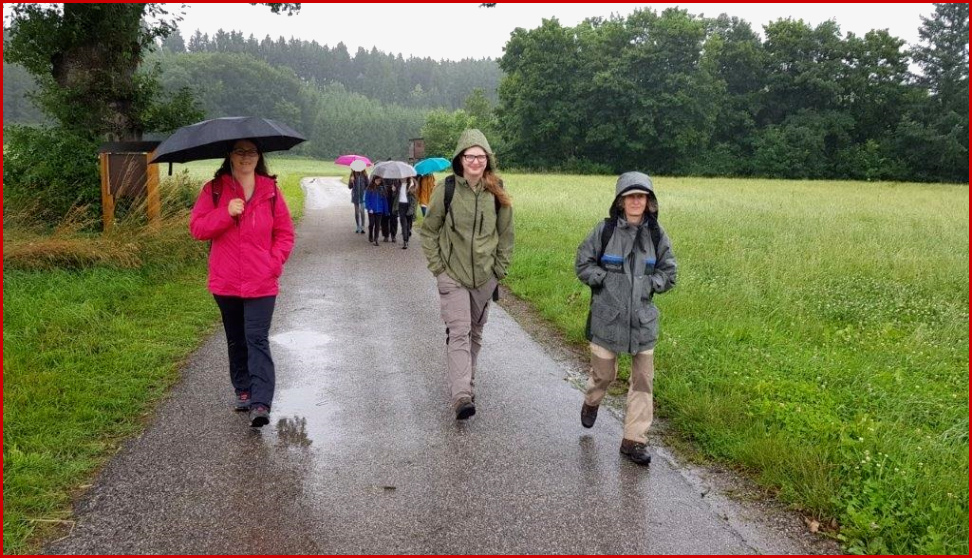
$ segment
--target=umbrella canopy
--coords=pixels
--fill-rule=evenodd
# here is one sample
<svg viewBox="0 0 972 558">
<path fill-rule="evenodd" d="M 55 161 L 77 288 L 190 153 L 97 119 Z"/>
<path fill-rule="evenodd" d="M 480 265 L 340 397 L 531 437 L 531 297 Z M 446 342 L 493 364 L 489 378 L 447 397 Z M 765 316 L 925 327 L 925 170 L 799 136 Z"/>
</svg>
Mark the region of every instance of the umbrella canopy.
<svg viewBox="0 0 972 558">
<path fill-rule="evenodd" d="M 415 168 L 408 164 L 400 161 L 385 161 L 376 164 L 372 172 L 372 176 L 376 176 L 389 179 L 400 179 L 409 177 L 413 177 L 417 175 Z"/>
<path fill-rule="evenodd" d="M 346 154 L 338 157 L 334 162 L 339 165 L 350 166 L 352 162 L 360 160 L 364 162 L 366 166 L 371 166 L 372 162 L 369 158 L 361 155 L 351 154 Z"/>
<path fill-rule="evenodd" d="M 427 158 L 417 163 L 414 167 L 417 174 L 422 175 L 438 172 L 451 168 L 452 165 L 450 161 L 444 158 L 438 157 Z"/>
<path fill-rule="evenodd" d="M 184 163 L 190 161 L 223 158 L 227 156 L 235 141 L 245 139 L 254 142 L 262 153 L 266 152 L 286 150 L 306 140 L 300 133 L 285 125 L 266 118 L 256 117 L 221 117 L 186 126 L 178 129 L 155 150 L 155 154 L 150 163 Z"/>
</svg>

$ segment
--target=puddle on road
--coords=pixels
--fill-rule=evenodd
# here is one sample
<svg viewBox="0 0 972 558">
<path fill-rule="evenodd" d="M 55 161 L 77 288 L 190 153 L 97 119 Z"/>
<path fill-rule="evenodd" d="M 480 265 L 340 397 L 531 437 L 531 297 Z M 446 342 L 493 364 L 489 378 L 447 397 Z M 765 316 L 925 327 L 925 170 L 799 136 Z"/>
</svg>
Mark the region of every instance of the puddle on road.
<svg viewBox="0 0 972 558">
<path fill-rule="evenodd" d="M 303 351 L 317 349 L 327 344 L 331 341 L 331 337 L 323 333 L 314 331 L 289 331 L 276 334 L 270 337 L 271 342 L 278 344 L 289 350 L 296 351 Z"/>
</svg>

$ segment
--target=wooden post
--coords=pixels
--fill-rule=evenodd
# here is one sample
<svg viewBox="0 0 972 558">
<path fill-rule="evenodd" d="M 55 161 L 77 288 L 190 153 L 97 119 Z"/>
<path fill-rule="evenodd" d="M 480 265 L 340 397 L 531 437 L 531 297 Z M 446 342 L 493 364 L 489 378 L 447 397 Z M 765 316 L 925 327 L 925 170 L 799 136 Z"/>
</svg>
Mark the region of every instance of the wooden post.
<svg viewBox="0 0 972 558">
<path fill-rule="evenodd" d="M 107 232 L 112 228 L 114 221 L 114 215 L 115 211 L 114 204 L 114 199 L 110 191 L 109 176 L 109 153 L 100 152 L 101 187 L 103 214 L 103 231 Z"/>
<path fill-rule="evenodd" d="M 161 223 L 161 205 L 159 183 L 159 173 L 157 164 L 147 164 L 154 152 L 145 154 L 146 162 L 146 179 L 147 213 L 148 220 L 151 227 L 158 227 Z"/>
</svg>

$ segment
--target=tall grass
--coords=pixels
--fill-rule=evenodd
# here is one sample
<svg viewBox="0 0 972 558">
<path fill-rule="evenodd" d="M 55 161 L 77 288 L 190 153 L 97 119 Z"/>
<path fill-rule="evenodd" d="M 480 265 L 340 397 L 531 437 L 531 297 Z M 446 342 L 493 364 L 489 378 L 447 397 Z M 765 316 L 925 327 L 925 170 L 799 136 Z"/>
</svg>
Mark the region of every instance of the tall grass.
<svg viewBox="0 0 972 558">
<path fill-rule="evenodd" d="M 188 233 L 188 210 L 206 176 L 179 173 L 163 182 L 163 217 L 157 227 L 145 227 L 144 206 L 131 209 L 108 234 L 91 233 L 83 210 L 70 214 L 53 233 L 32 225 L 29 215 L 5 216 L 3 292 L 4 554 L 33 553 L 46 538 L 71 521 L 70 502 L 121 442 L 143 429 L 143 418 L 178 378 L 180 363 L 197 346 L 218 320 L 218 312 L 205 286 L 207 244 L 193 240 Z M 300 215 L 303 204 L 298 175 L 279 170 L 281 186 L 294 215 Z"/>
<path fill-rule="evenodd" d="M 968 188 L 911 184 L 660 178 L 656 183 L 663 225 L 672 239 L 679 266 L 678 287 L 655 299 L 662 311 L 655 391 L 659 413 L 708 456 L 745 469 L 782 499 L 823 519 L 839 521 L 839 537 L 848 551 L 862 553 L 968 553 L 968 338 Z M 507 184 L 515 199 L 517 242 L 509 284 L 515 293 L 533 302 L 545 317 L 581 345 L 590 292 L 573 276 L 574 249 L 606 211 L 613 195 L 613 179 L 605 177 L 507 175 Z"/>
</svg>

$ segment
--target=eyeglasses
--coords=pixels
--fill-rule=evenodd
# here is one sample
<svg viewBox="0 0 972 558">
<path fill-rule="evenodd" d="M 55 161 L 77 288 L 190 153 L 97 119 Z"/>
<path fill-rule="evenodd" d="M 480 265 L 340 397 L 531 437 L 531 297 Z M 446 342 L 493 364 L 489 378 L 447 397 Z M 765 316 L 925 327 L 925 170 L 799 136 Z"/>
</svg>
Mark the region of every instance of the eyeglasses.
<svg viewBox="0 0 972 558">
<path fill-rule="evenodd" d="M 485 162 L 487 159 L 487 155 L 480 155 L 464 154 L 462 157 L 465 162 L 471 163 L 475 161 L 480 162 Z"/>
<path fill-rule="evenodd" d="M 231 151 L 235 155 L 241 157 L 255 157 L 259 155 L 259 151 L 254 149 L 235 149 Z"/>
</svg>

